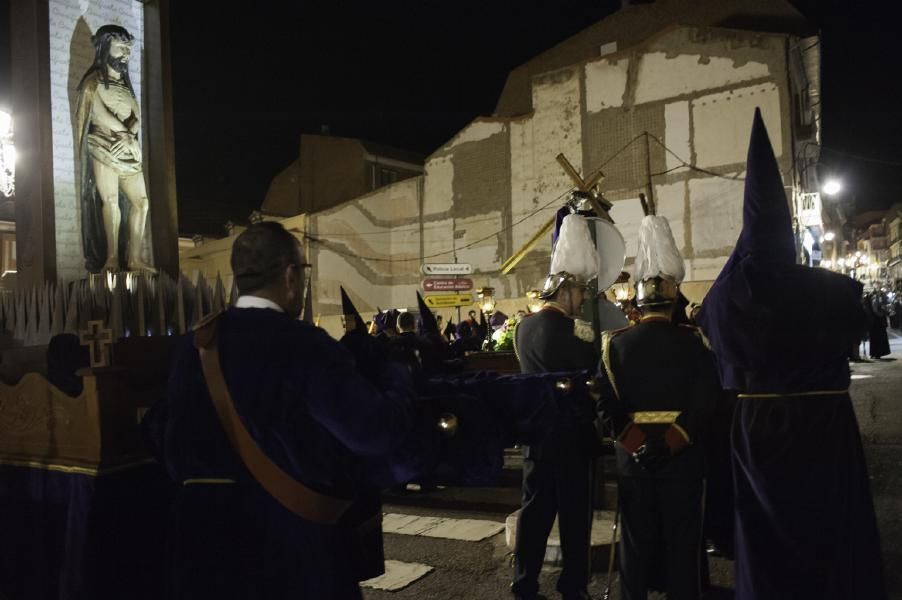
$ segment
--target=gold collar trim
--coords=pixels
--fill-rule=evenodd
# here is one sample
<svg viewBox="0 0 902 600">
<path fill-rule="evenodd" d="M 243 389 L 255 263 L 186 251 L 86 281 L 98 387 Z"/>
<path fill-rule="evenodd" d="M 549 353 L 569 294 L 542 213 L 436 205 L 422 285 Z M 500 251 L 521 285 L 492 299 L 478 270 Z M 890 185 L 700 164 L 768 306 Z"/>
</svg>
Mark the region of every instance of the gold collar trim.
<svg viewBox="0 0 902 600">
<path fill-rule="evenodd" d="M 639 411 L 629 415 L 632 421 L 637 424 L 670 424 L 675 422 L 681 411 Z"/>
</svg>

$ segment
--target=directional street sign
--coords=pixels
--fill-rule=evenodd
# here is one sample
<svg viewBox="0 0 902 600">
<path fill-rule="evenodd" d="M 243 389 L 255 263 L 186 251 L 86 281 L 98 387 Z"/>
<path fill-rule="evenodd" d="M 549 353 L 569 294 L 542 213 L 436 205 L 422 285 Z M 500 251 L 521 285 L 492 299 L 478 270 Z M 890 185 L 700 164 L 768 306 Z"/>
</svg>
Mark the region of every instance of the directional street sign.
<svg viewBox="0 0 902 600">
<path fill-rule="evenodd" d="M 444 294 L 442 295 L 429 295 L 424 298 L 426 305 L 431 308 L 451 308 L 471 305 L 473 302 L 472 294 Z"/>
<path fill-rule="evenodd" d="M 467 275 L 472 273 L 472 265 L 464 263 L 426 263 L 421 266 L 422 273 L 427 276 L 440 275 Z"/>
<path fill-rule="evenodd" d="M 473 289 L 473 283 L 472 279 L 466 278 L 432 278 L 423 280 L 422 285 L 424 291 L 429 292 L 445 292 L 468 291 Z"/>
</svg>

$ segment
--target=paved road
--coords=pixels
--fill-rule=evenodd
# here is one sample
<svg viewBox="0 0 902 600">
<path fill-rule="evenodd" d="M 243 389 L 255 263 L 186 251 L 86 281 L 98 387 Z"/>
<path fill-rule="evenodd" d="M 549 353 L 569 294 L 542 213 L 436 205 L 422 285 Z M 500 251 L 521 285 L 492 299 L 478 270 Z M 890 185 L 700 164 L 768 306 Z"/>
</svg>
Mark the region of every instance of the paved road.
<svg viewBox="0 0 902 600">
<path fill-rule="evenodd" d="M 852 396 L 868 461 L 881 535 L 888 582 L 892 600 L 902 600 L 902 338 L 896 337 L 891 340 L 894 353 L 888 359 L 853 364 Z M 401 568 L 416 569 L 408 565 L 425 565 L 433 569 L 403 589 L 393 592 L 364 588 L 366 600 L 397 600 L 430 599 L 441 600 L 506 599 L 511 597 L 508 591 L 512 571 L 509 552 L 502 532 L 480 541 L 451 540 L 417 535 L 385 534 L 386 558 L 404 563 Z M 501 505 L 495 511 L 449 510 L 435 507 L 424 501 L 421 505 L 386 506 L 385 512 L 459 519 L 475 519 L 503 523 L 507 513 Z M 732 562 L 720 559 L 712 559 L 712 582 L 717 586 L 715 598 L 732 598 Z M 554 586 L 558 573 L 557 569 L 549 568 L 542 574 L 541 591 L 550 598 L 558 598 Z M 606 581 L 603 573 L 595 573 L 589 589 L 594 598 L 600 598 Z M 491 491 L 480 490 L 477 504 L 484 505 L 485 495 Z M 499 493 L 499 497 L 510 498 L 509 491 Z M 616 584 L 612 599 L 620 598 Z M 466 497 L 466 491 L 457 491 L 462 499 Z"/>
<path fill-rule="evenodd" d="M 890 596 L 895 600 L 902 600 L 902 338 L 891 335 L 892 356 L 876 361 L 853 363 L 853 378 L 851 393 L 861 433 L 870 474 L 879 528 Z"/>
</svg>

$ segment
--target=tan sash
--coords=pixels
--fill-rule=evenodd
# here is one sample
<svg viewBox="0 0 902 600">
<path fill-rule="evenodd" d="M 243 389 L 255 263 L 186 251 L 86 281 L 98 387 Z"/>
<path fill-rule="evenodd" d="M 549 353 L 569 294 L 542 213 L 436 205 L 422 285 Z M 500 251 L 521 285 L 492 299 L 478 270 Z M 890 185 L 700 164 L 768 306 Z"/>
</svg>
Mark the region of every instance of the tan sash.
<svg viewBox="0 0 902 600">
<path fill-rule="evenodd" d="M 320 524 L 335 524 L 350 506 L 352 501 L 328 496 L 310 489 L 289 475 L 265 455 L 247 430 L 236 410 L 225 381 L 220 362 L 217 343 L 218 314 L 199 323 L 194 335 L 194 345 L 198 348 L 204 377 L 214 406 L 230 442 L 250 473 L 263 489 L 287 509 L 303 519 Z"/>
</svg>

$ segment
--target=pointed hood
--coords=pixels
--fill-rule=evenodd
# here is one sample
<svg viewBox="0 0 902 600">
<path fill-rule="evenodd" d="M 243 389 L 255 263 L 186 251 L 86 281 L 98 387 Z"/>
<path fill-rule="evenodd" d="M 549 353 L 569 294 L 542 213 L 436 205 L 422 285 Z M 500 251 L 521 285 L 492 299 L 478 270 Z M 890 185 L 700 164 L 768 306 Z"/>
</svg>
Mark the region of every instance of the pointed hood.
<svg viewBox="0 0 902 600">
<path fill-rule="evenodd" d="M 742 230 L 735 249 L 704 299 L 697 320 L 708 340 L 717 360 L 722 386 L 726 389 L 758 393 L 777 393 L 848 388 L 849 378 L 847 354 L 858 338 L 861 326 L 860 284 L 842 275 L 797 264 L 791 217 L 780 173 L 760 112 L 756 110 L 749 147 Z"/>
<path fill-rule="evenodd" d="M 437 323 L 434 315 L 426 304 L 420 293 L 417 291 L 416 293 L 418 309 L 419 307 L 421 329 L 420 334 L 426 336 L 441 335 L 438 329 Z"/>
<path fill-rule="evenodd" d="M 760 110 L 756 109 L 753 122 L 748 153 L 743 212 L 743 228 L 734 252 L 740 258 L 752 255 L 765 260 L 788 264 L 796 264 L 796 249 L 791 217 L 781 174 Z"/>
<path fill-rule="evenodd" d="M 365 323 L 359 314 L 356 308 L 342 286 L 340 290 L 342 305 L 342 311 L 345 318 L 345 332 L 349 333 L 356 330 L 365 334 L 366 330 Z"/>
</svg>

